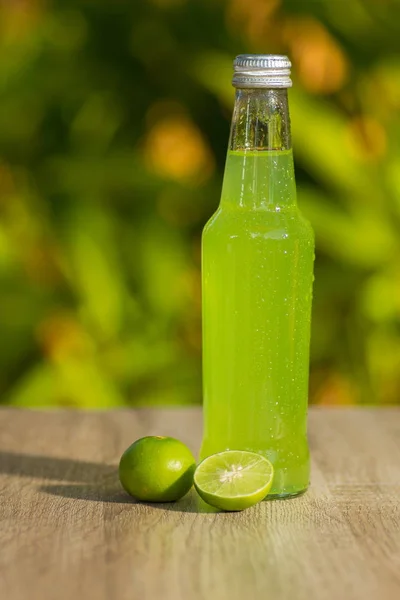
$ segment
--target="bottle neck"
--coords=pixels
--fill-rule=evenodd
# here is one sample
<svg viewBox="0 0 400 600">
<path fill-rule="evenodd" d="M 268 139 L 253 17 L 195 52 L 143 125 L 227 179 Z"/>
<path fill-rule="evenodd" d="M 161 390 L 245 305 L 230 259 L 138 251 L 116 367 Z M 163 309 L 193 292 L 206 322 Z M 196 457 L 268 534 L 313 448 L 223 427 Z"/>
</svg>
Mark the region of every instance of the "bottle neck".
<svg viewBox="0 0 400 600">
<path fill-rule="evenodd" d="M 237 89 L 227 159 L 225 170 L 221 204 L 254 209 L 282 210 L 296 205 L 296 195 L 292 151 L 287 89 L 263 89 Z"/>
<path fill-rule="evenodd" d="M 291 136 L 287 89 L 237 89 L 230 136 L 230 150 L 235 151 L 252 150 L 250 151 L 263 150 L 277 151 L 291 149 Z"/>
</svg>

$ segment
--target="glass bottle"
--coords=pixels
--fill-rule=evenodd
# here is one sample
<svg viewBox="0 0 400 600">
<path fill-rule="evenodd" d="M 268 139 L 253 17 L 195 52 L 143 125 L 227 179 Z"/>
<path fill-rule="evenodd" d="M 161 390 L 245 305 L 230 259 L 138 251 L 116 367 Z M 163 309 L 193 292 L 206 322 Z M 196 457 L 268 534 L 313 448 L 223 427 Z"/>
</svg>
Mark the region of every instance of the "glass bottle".
<svg viewBox="0 0 400 600">
<path fill-rule="evenodd" d="M 305 490 L 309 483 L 309 452 L 307 438 L 307 421 L 309 354 L 314 248 L 313 231 L 297 206 L 288 104 L 287 88 L 291 86 L 289 61 L 286 56 L 264 55 L 240 55 L 234 62 L 233 84 L 237 89 L 220 205 L 205 227 L 202 243 L 204 431 L 201 458 L 226 449 L 251 450 L 265 455 L 274 465 L 275 473 L 271 494 L 278 497 L 295 495 Z"/>
</svg>

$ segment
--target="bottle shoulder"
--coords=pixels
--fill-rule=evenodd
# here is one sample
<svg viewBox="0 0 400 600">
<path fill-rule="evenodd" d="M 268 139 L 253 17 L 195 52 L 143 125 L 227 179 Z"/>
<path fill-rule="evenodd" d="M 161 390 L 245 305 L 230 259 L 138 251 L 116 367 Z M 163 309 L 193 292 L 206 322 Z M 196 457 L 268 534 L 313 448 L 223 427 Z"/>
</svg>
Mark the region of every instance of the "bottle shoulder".
<svg viewBox="0 0 400 600">
<path fill-rule="evenodd" d="M 203 231 L 203 238 L 216 235 L 221 236 L 234 236 L 253 237 L 258 234 L 270 237 L 295 237 L 305 238 L 314 241 L 314 233 L 311 225 L 301 212 L 297 206 L 293 206 L 290 210 L 279 211 L 269 210 L 232 210 L 219 207 L 206 224 Z"/>
</svg>

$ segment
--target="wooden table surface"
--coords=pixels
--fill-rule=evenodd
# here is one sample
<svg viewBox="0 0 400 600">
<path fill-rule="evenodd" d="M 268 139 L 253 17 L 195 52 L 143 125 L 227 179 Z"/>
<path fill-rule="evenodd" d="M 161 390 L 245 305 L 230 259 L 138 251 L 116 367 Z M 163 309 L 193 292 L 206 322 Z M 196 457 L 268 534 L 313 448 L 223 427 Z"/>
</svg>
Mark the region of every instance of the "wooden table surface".
<svg viewBox="0 0 400 600">
<path fill-rule="evenodd" d="M 9 600 L 62 600 L 66 599 L 125 600 L 254 600 L 265 597 L 275 600 L 396 600 L 400 599 L 400 410 L 393 409 L 311 409 L 310 414 L 310 440 L 312 455 L 312 484 L 306 495 L 287 501 L 266 501 L 241 513 L 209 513 L 193 491 L 178 504 L 146 505 L 132 501 L 119 487 L 116 467 L 122 451 L 136 438 L 154 433 L 179 437 L 197 452 L 201 434 L 201 414 L 199 409 L 148 410 L 96 413 L 60 412 L 32 412 L 3 409 L 0 413 L 0 599 Z"/>
</svg>

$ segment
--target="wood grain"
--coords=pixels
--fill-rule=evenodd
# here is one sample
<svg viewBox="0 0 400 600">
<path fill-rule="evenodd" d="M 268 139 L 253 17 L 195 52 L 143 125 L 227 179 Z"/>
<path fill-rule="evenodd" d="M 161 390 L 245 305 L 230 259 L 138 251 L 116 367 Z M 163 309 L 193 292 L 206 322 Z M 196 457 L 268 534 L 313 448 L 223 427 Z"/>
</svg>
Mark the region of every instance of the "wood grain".
<svg viewBox="0 0 400 600">
<path fill-rule="evenodd" d="M 312 486 L 305 495 L 288 501 L 266 501 L 240 514 L 218 513 L 200 503 L 193 491 L 177 504 L 147 505 L 136 503 L 123 493 L 117 481 L 116 467 L 121 453 L 135 438 L 153 433 L 177 436 L 197 451 L 201 433 L 200 410 L 149 410 L 100 413 L 57 412 L 32 412 L 3 409 L 0 413 L 0 597 L 9 600 L 58 600 L 71 599 L 154 600 L 234 600 L 266 598 L 277 600 L 400 599 L 400 410 L 311 409 L 310 413 L 310 438 L 312 453 Z"/>
</svg>

